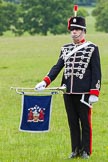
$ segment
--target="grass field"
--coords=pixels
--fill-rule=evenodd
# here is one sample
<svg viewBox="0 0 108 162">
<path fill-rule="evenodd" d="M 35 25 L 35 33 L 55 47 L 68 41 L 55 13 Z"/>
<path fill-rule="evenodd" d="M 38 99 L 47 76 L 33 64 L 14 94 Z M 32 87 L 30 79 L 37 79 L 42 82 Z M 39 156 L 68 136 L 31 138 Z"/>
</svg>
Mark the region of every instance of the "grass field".
<svg viewBox="0 0 108 162">
<path fill-rule="evenodd" d="M 52 65 L 55 64 L 57 59 L 59 55 L 60 49 L 62 45 L 71 41 L 70 35 L 62 35 L 58 36 L 41 36 L 5 37 L 0 37 L 0 162 L 61 162 L 70 161 L 66 159 L 71 151 L 68 125 L 62 97 L 62 94 L 56 95 L 53 98 L 53 106 L 51 118 L 50 132 L 46 133 L 39 133 L 35 134 L 29 133 L 19 132 L 18 128 L 19 128 L 21 108 L 21 96 L 16 94 L 14 91 L 10 90 L 10 86 L 30 87 L 34 87 L 46 74 Z M 90 35 L 88 31 L 86 38 L 99 46 L 101 59 L 102 71 L 102 84 L 101 93 L 100 97 L 99 102 L 94 105 L 92 121 L 93 125 L 93 153 L 90 159 L 86 161 L 95 162 L 107 162 L 108 160 L 108 96 L 108 56 L 107 52 L 108 46 L 108 34 L 100 33 L 96 33 L 93 29 L 88 29 L 90 31 Z M 60 84 L 62 72 L 61 72 L 57 79 L 53 82 L 51 86 L 59 86 Z M 85 160 L 80 159 L 76 159 L 75 162 L 81 162 Z"/>
</svg>

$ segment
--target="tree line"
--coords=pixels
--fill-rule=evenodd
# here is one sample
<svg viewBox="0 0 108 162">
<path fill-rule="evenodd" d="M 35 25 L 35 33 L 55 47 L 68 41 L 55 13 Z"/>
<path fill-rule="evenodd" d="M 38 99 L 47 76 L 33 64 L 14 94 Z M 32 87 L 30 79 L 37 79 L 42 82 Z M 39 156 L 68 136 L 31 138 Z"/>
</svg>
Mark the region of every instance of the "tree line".
<svg viewBox="0 0 108 162">
<path fill-rule="evenodd" d="M 74 4 L 75 3 L 79 5 L 91 5 L 96 4 L 96 1 L 98 0 L 74 0 Z M 20 0 L 3 0 L 7 2 L 19 3 L 22 1 Z"/>
<path fill-rule="evenodd" d="M 67 24 L 68 18 L 74 15 L 73 10 L 73 4 L 74 6 L 76 0 L 67 0 L 69 1 L 63 0 L 46 0 L 48 1 L 42 0 L 10 0 L 12 2 L 7 2 L 8 0 L 0 0 L 0 35 L 2 35 L 7 31 L 11 31 L 16 35 L 23 35 L 24 32 L 27 32 L 32 35 L 39 34 L 46 35 L 49 33 L 56 35 L 54 34 L 59 34 L 66 33 L 68 32 L 67 28 Z M 99 21 L 105 21 L 103 16 L 101 20 L 101 14 L 100 9 L 106 7 L 105 13 L 106 12 L 107 14 L 106 10 L 108 10 L 106 6 L 103 5 L 107 3 L 103 3 L 101 7 L 100 4 L 104 1 L 102 0 L 98 0 L 98 4 L 96 8 L 93 12 L 93 16 L 96 16 L 97 22 L 96 22 L 98 26 L 97 29 L 98 30 L 104 31 L 107 32 L 108 28 L 107 30 L 104 28 L 104 30 L 103 29 L 103 25 L 102 23 L 102 27 L 100 27 Z M 87 10 L 83 9 L 79 9 L 78 14 L 79 15 L 84 17 L 88 15 L 88 14 Z M 105 27 L 108 25 L 104 25 L 104 26 Z M 99 18 L 99 20 L 98 21 L 98 16 Z M 107 17 L 105 17 L 107 19 L 108 15 Z"/>
</svg>

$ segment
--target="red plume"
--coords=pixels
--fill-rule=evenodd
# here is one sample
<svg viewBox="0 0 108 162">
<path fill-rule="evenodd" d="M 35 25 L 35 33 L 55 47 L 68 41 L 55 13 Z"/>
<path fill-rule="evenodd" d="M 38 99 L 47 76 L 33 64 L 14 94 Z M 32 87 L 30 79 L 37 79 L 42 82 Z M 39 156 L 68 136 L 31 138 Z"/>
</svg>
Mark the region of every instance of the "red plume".
<svg viewBox="0 0 108 162">
<path fill-rule="evenodd" d="M 77 16 L 78 6 L 79 5 L 74 5 L 74 16 L 76 17 Z"/>
<path fill-rule="evenodd" d="M 78 11 L 78 5 L 74 5 L 74 11 Z"/>
</svg>

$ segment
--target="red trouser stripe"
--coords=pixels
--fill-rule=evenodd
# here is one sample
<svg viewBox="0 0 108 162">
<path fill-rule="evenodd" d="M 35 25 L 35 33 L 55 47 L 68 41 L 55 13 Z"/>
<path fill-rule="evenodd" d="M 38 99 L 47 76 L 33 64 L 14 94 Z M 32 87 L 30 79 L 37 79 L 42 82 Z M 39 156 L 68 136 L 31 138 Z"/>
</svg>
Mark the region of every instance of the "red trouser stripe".
<svg viewBox="0 0 108 162">
<path fill-rule="evenodd" d="M 92 109 L 90 107 L 88 117 L 90 128 L 90 155 L 92 152 Z"/>
</svg>

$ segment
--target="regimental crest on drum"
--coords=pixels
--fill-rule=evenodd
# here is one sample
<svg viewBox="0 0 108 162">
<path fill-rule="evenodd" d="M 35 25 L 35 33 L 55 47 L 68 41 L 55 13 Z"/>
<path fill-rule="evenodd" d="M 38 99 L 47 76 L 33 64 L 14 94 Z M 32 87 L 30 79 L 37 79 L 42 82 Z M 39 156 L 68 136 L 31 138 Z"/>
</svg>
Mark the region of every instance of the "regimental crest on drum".
<svg viewBox="0 0 108 162">
<path fill-rule="evenodd" d="M 28 115 L 27 122 L 44 122 L 45 110 L 47 108 L 42 108 L 37 105 L 36 105 L 33 107 L 28 108 Z"/>
</svg>

